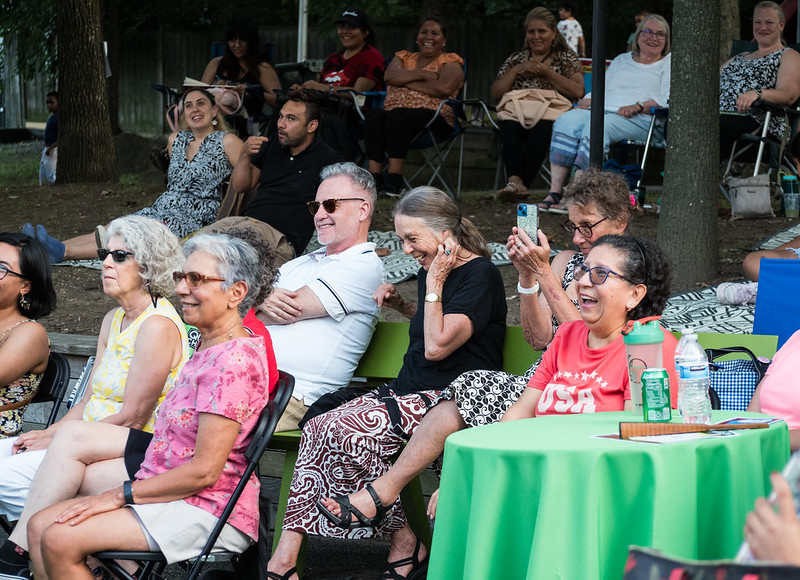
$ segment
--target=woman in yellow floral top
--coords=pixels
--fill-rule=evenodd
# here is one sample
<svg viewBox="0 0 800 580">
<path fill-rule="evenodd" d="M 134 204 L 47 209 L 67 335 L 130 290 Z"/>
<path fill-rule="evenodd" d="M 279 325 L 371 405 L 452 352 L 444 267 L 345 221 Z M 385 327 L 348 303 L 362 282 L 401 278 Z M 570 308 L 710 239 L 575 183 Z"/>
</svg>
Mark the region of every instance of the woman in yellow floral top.
<svg viewBox="0 0 800 580">
<path fill-rule="evenodd" d="M 398 194 L 403 187 L 402 169 L 411 141 L 434 116 L 437 109 L 443 100 L 456 97 L 464 83 L 463 60 L 458 54 L 444 52 L 447 38 L 445 21 L 437 16 L 428 16 L 421 21 L 416 40 L 419 52 L 399 51 L 386 69 L 384 80 L 388 88 L 383 108 L 368 110 L 365 131 L 365 141 L 370 172 L 375 177 L 379 191 L 390 194 Z M 437 136 L 446 137 L 453 129 L 455 120 L 452 109 L 445 106 L 431 128 Z M 388 155 L 387 177 L 384 183 L 382 176 L 384 162 Z"/>
<path fill-rule="evenodd" d="M 24 234 L 3 232 L 0 236 L 0 363 L 0 438 L 14 436 L 22 430 L 22 416 L 27 405 L 36 393 L 43 374 L 48 364 L 49 344 L 45 329 L 33 320 L 47 315 L 55 305 L 56 297 L 52 282 L 49 260 L 41 243 Z"/>
<path fill-rule="evenodd" d="M 155 412 L 190 354 L 185 326 L 172 305 L 163 296 L 173 293 L 172 272 L 181 268 L 182 260 L 178 240 L 164 225 L 150 218 L 132 215 L 113 220 L 109 226 L 107 247 L 97 250 L 102 262 L 103 291 L 121 304 L 105 316 L 100 332 L 95 363 L 86 394 L 63 418 L 45 430 L 27 432 L 12 440 L 0 442 L 0 513 L 16 521 L 22 512 L 30 484 L 54 435 L 65 423 L 75 420 L 100 421 L 152 432 Z"/>
</svg>

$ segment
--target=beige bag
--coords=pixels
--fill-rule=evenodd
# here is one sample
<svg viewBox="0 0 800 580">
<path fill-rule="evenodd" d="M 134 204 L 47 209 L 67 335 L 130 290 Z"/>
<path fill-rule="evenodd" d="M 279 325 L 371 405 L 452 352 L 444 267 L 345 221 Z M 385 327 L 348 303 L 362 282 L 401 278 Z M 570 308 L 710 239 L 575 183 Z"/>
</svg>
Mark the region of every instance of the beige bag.
<svg viewBox="0 0 800 580">
<path fill-rule="evenodd" d="M 731 206 L 731 219 L 744 218 L 775 217 L 771 204 L 771 185 L 768 173 L 758 175 L 744 178 L 726 177 L 724 181 L 729 191 Z"/>
<path fill-rule="evenodd" d="M 498 119 L 515 121 L 519 123 L 526 129 L 532 128 L 541 120 L 554 121 L 563 113 L 572 109 L 573 105 L 568 99 L 555 90 L 537 89 L 518 89 L 505 93 L 496 108 Z"/>
</svg>

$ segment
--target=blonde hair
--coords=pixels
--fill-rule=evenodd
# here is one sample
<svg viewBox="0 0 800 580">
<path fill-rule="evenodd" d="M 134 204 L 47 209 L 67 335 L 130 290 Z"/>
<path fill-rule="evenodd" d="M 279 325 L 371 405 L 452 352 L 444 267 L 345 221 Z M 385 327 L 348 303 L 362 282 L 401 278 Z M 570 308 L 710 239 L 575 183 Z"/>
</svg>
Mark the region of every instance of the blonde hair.
<svg viewBox="0 0 800 580">
<path fill-rule="evenodd" d="M 666 56 L 671 51 L 671 35 L 670 26 L 664 17 L 657 14 L 649 14 L 644 18 L 637 27 L 632 44 L 632 51 L 635 55 L 639 53 L 638 41 L 641 34 L 650 20 L 654 21 L 658 23 L 663 27 L 666 34 L 664 47 L 661 52 L 662 56 Z"/>
</svg>

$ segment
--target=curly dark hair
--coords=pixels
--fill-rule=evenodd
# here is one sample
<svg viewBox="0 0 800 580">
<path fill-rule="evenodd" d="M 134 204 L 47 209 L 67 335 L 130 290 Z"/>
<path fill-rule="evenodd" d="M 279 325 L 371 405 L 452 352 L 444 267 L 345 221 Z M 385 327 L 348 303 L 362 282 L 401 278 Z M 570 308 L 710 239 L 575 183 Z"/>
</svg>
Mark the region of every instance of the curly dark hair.
<svg viewBox="0 0 800 580">
<path fill-rule="evenodd" d="M 263 303 L 272 292 L 279 276 L 279 270 L 274 266 L 275 258 L 275 251 L 273 247 L 259 236 L 252 229 L 233 227 L 223 230 L 216 231 L 215 233 L 223 233 L 235 238 L 241 239 L 253 247 L 257 254 L 259 259 L 259 263 L 263 266 L 260 290 L 253 300 L 254 307 Z"/>
<path fill-rule="evenodd" d="M 645 238 L 632 235 L 604 235 L 596 241 L 593 248 L 605 245 L 620 251 L 624 256 L 623 274 L 628 281 L 634 284 L 644 284 L 647 289 L 645 296 L 628 314 L 628 320 L 636 320 L 650 316 L 661 316 L 670 295 L 670 284 L 671 276 L 669 264 L 665 255 L 658 245 Z"/>
</svg>

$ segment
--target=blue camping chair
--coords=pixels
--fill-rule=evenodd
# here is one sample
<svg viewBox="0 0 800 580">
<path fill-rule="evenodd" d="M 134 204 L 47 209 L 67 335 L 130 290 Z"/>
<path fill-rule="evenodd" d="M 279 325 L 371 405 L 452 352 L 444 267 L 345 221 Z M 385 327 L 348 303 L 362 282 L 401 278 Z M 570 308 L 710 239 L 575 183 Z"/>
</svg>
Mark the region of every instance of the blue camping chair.
<svg viewBox="0 0 800 580">
<path fill-rule="evenodd" d="M 772 335 L 778 335 L 778 349 L 795 332 L 800 328 L 800 305 L 794 293 L 800 285 L 800 261 L 788 259 L 762 259 L 760 265 L 758 291 L 756 301 L 753 329 L 753 334 Z"/>
</svg>

